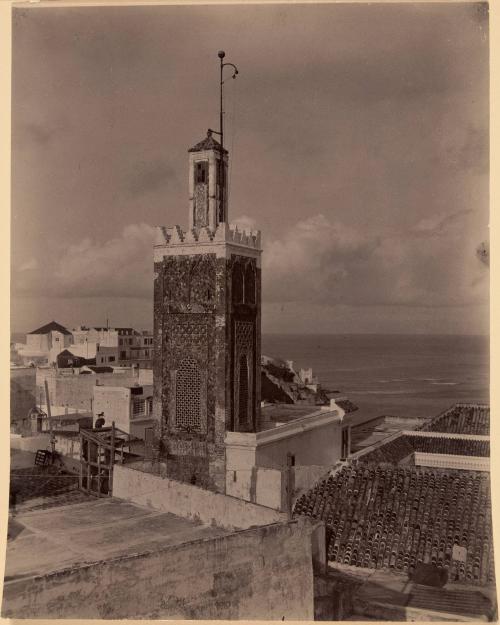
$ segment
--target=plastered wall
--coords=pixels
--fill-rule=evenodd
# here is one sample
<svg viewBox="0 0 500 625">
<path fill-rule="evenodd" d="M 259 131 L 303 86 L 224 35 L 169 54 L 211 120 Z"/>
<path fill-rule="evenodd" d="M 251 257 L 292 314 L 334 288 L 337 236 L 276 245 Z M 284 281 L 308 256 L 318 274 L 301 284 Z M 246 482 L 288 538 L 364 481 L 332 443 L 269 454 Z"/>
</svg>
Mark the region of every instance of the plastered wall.
<svg viewBox="0 0 500 625">
<path fill-rule="evenodd" d="M 9 581 L 5 584 L 2 616 L 13 618 L 85 618 L 118 619 L 122 618 L 175 619 L 219 619 L 312 620 L 314 615 L 313 565 L 311 538 L 313 526 L 308 520 L 301 520 L 255 528 L 221 537 L 200 540 L 154 551 L 71 568 L 47 575 Z"/>
<path fill-rule="evenodd" d="M 286 515 L 276 510 L 231 497 L 216 493 L 191 485 L 132 469 L 119 465 L 115 465 L 113 481 L 113 496 L 162 511 L 171 512 L 182 517 L 200 521 L 209 525 L 215 525 L 229 529 L 242 529 L 257 525 L 261 525 L 286 520 Z"/>
</svg>

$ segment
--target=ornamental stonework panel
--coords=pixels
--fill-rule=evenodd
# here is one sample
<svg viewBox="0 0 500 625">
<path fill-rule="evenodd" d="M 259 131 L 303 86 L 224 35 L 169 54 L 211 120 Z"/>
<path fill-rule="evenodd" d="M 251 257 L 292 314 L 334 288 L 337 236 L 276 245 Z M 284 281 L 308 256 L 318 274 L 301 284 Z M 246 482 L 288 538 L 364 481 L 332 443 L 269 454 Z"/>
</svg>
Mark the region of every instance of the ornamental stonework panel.
<svg viewBox="0 0 500 625">
<path fill-rule="evenodd" d="M 200 367 L 193 357 L 189 356 L 181 361 L 179 369 L 172 372 L 172 397 L 175 404 L 173 424 L 176 429 L 189 433 L 193 432 L 206 434 L 207 428 L 207 395 L 206 390 L 207 378 L 206 371 L 200 371 Z"/>
<path fill-rule="evenodd" d="M 165 420 L 169 432 L 204 438 L 213 429 L 214 401 L 214 371 L 212 339 L 215 323 L 212 315 L 200 314 L 172 314 L 166 316 L 165 322 L 167 327 L 164 346 L 164 377 L 163 402 L 166 409 Z"/>
<path fill-rule="evenodd" d="M 199 313 L 213 311 L 217 302 L 216 277 L 216 266 L 215 255 L 200 255 L 173 257 L 165 259 L 163 271 L 163 299 L 162 303 L 163 311 L 170 314 L 184 312 Z M 161 296 L 155 293 L 155 297 Z"/>
<path fill-rule="evenodd" d="M 208 183 L 199 183 L 195 185 L 194 194 L 194 225 L 198 228 L 208 226 Z"/>
</svg>

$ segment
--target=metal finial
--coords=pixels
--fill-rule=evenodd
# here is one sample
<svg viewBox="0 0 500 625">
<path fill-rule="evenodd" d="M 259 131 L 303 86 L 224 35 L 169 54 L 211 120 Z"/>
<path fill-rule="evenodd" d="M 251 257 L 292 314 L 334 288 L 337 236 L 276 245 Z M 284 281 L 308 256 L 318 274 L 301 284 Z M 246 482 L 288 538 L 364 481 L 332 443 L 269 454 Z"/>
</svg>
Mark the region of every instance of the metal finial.
<svg viewBox="0 0 500 625">
<path fill-rule="evenodd" d="M 225 51 L 219 51 L 218 56 L 220 59 L 220 125 L 219 134 L 221 138 L 221 146 L 223 149 L 223 140 L 224 136 L 223 121 L 224 114 L 223 105 L 223 84 L 224 86 L 223 71 L 226 66 L 231 67 L 233 71 L 232 78 L 235 79 L 239 72 L 236 66 L 232 63 L 224 62 L 225 55 Z"/>
<path fill-rule="evenodd" d="M 220 155 L 221 163 L 221 175 L 225 178 L 224 159 L 224 130 L 223 123 L 224 119 L 223 100 L 223 87 L 224 83 L 223 74 L 224 67 L 229 66 L 233 69 L 232 79 L 235 79 L 238 72 L 237 67 L 231 63 L 226 63 L 222 60 L 225 58 L 225 52 L 221 50 L 217 53 L 220 60 L 220 131 L 216 134 L 220 134 L 221 156 Z M 221 179 L 220 205 L 221 217 L 220 221 L 226 221 L 227 217 L 225 209 L 225 180 Z"/>
</svg>

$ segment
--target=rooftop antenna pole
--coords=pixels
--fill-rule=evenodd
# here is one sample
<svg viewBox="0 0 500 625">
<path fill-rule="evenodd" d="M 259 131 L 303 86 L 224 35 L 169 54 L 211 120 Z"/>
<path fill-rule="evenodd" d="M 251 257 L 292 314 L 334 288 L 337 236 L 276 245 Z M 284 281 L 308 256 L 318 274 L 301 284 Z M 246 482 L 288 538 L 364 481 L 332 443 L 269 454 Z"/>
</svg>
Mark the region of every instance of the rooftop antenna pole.
<svg viewBox="0 0 500 625">
<path fill-rule="evenodd" d="M 225 174 L 223 157 L 224 151 L 224 121 L 223 98 L 223 87 L 224 83 L 223 74 L 224 67 L 229 66 L 233 69 L 233 73 L 232 78 L 235 79 L 239 72 L 236 66 L 231 63 L 224 62 L 225 55 L 225 51 L 222 50 L 217 53 L 220 60 L 220 107 L 219 132 L 216 133 L 220 135 L 221 155 L 221 200 L 221 207 L 224 217 L 224 221 L 226 220 L 225 213 L 225 208 L 224 204 L 225 200 L 224 196 L 225 180 L 222 178 Z"/>
<path fill-rule="evenodd" d="M 220 118 L 219 123 L 220 137 L 221 147 L 223 152 L 223 114 L 224 116 L 223 107 L 223 72 L 224 64 L 223 60 L 225 56 L 225 51 L 219 51 L 218 56 L 220 59 Z"/>
<path fill-rule="evenodd" d="M 223 149 L 223 117 L 224 113 L 223 106 L 223 86 L 224 82 L 223 77 L 223 71 L 224 67 L 229 66 L 233 68 L 233 73 L 232 78 L 235 79 L 239 72 L 237 68 L 234 64 L 225 62 L 223 60 L 225 57 L 225 51 L 222 50 L 218 52 L 218 56 L 220 60 L 220 129 L 219 134 L 221 138 L 221 146 Z"/>
</svg>

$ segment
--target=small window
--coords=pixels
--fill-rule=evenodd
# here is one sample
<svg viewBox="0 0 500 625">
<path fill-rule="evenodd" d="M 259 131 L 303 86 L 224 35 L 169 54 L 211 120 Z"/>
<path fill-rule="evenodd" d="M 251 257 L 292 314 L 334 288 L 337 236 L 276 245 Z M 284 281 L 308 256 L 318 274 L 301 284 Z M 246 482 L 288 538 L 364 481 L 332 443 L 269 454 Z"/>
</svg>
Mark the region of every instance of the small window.
<svg viewBox="0 0 500 625">
<path fill-rule="evenodd" d="M 121 351 L 120 354 L 120 359 L 126 359 L 126 353 L 125 351 Z"/>
<path fill-rule="evenodd" d="M 115 357 L 114 356 L 110 356 L 109 358 L 109 362 L 113 362 L 115 361 Z"/>
<path fill-rule="evenodd" d="M 201 162 L 197 162 L 196 164 L 195 177 L 195 183 L 206 183 L 207 181 L 207 167 L 208 163 L 205 161 Z"/>
<path fill-rule="evenodd" d="M 134 400 L 133 405 L 133 416 L 143 415 L 145 412 L 145 401 L 144 399 L 140 399 L 138 400 Z"/>
</svg>

